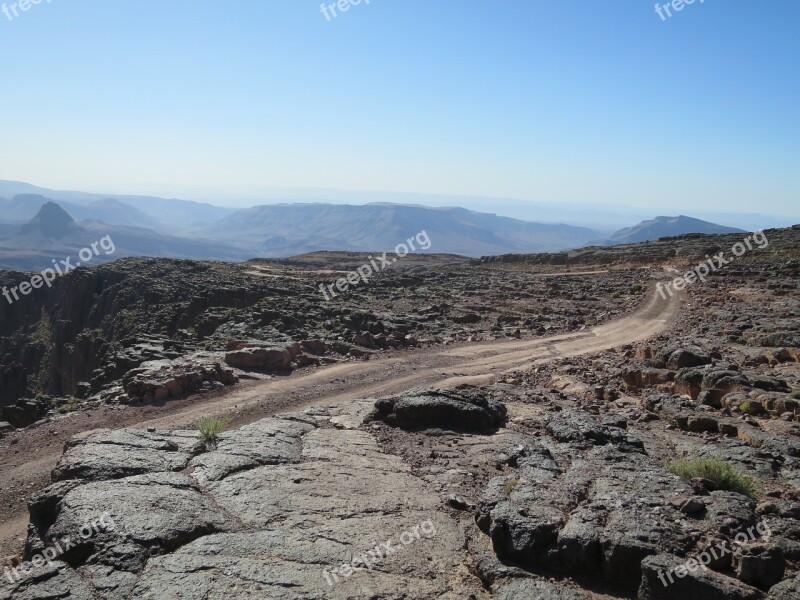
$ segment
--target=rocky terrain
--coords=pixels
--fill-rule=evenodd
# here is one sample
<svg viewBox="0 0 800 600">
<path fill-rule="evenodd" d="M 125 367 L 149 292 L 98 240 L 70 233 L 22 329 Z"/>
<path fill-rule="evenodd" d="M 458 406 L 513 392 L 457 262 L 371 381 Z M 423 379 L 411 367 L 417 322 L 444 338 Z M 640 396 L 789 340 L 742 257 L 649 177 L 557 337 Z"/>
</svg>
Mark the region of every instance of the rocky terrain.
<svg viewBox="0 0 800 600">
<path fill-rule="evenodd" d="M 371 281 L 327 301 L 318 286 L 336 281 L 367 261 L 367 255 L 330 255 L 328 268 L 321 269 L 304 260 L 293 262 L 211 263 L 157 259 L 126 259 L 91 269 L 78 269 L 11 305 L 0 301 L 0 420 L 21 428 L 49 414 L 67 412 L 88 404 L 154 402 L 232 384 L 240 379 L 343 361 L 364 360 L 384 350 L 493 339 L 524 339 L 583 328 L 615 318 L 638 303 L 642 290 L 639 274 L 617 270 L 598 285 L 579 278 L 547 278 L 540 274 L 480 267 L 463 258 L 437 255 L 409 257 Z M 29 277 L 22 273 L 0 271 L 0 286 L 14 287 Z"/>
<path fill-rule="evenodd" d="M 746 254 L 701 281 L 660 299 L 656 281 L 663 282 L 742 240 L 742 236 L 686 236 L 647 244 L 552 255 L 464 261 L 450 257 L 411 263 L 327 303 L 314 296 L 317 284 L 337 279 L 316 256 L 294 261 L 252 263 L 240 268 L 204 263 L 121 261 L 59 281 L 87 291 L 73 305 L 37 296 L 38 306 L 8 314 L 4 356 L 39 358 L 19 367 L 18 399 L 44 380 L 53 399 L 77 393 L 79 402 L 47 401 L 91 412 L 94 405 L 176 403 L 186 393 L 318 366 L 321 373 L 365 362 L 379 364 L 400 391 L 343 402 L 323 389 L 312 407 L 261 417 L 204 442 L 192 428 L 123 428 L 89 432 L 70 441 L 52 472 L 52 484 L 29 495 L 30 522 L 25 549 L 13 559 L 0 598 L 327 598 L 764 599 L 800 598 L 800 296 L 800 230 L 768 230 L 769 246 Z M 85 352 L 103 357 L 96 367 L 62 378 L 36 351 L 47 332 L 97 330 Z M 67 551 L 28 569 L 68 535 L 77 540 Z M 82 538 L 81 528 L 107 514 L 114 524 Z M 334 268 L 346 271 L 361 265 L 358 256 L 339 257 Z M 268 393 L 269 379 L 251 389 L 254 402 Z"/>
</svg>

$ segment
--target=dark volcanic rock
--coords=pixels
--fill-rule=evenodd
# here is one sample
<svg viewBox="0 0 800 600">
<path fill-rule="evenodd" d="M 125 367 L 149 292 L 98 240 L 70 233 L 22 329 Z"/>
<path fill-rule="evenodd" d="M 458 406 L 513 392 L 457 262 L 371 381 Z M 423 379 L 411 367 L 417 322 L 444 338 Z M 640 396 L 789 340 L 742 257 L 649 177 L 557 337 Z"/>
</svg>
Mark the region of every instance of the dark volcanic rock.
<svg viewBox="0 0 800 600">
<path fill-rule="evenodd" d="M 487 431 L 503 425 L 506 415 L 506 409 L 503 404 L 489 398 L 478 391 L 459 391 L 413 390 L 400 396 L 377 400 L 372 418 L 383 421 L 390 425 L 412 430 L 435 427 L 444 429 L 474 431 Z"/>
<path fill-rule="evenodd" d="M 667 357 L 665 362 L 668 369 L 676 370 L 684 368 L 703 366 L 711 363 L 713 361 L 708 357 L 700 354 L 694 351 L 686 349 L 680 349 L 673 352 Z"/>
<path fill-rule="evenodd" d="M 617 426 L 619 422 L 598 423 L 589 416 L 582 414 L 572 413 L 557 416 L 549 420 L 546 426 L 548 432 L 556 439 L 561 442 L 573 442 L 585 445 L 601 446 L 610 444 L 624 451 L 635 451 L 644 453 L 644 443 L 627 432 L 625 428 Z"/>
<path fill-rule="evenodd" d="M 127 372 L 123 379 L 123 388 L 129 398 L 146 402 L 157 402 L 170 398 L 175 398 L 216 386 L 231 385 L 238 381 L 232 369 L 223 366 L 218 362 L 211 363 L 188 359 L 176 359 L 178 360 L 154 361 L 143 363 L 140 367 Z"/>
<path fill-rule="evenodd" d="M 476 521 L 481 530 L 489 535 L 498 557 L 526 567 L 541 568 L 557 573 L 582 575 L 602 579 L 631 590 L 639 586 L 642 575 L 639 565 L 645 558 L 665 551 L 684 556 L 704 534 L 711 534 L 719 530 L 717 519 L 725 518 L 731 529 L 739 530 L 752 519 L 748 498 L 734 494 L 717 492 L 706 501 L 712 507 L 720 506 L 712 516 L 704 519 L 702 506 L 688 517 L 684 510 L 685 499 L 695 495 L 690 484 L 666 472 L 659 461 L 631 449 L 628 441 L 610 440 L 604 445 L 592 445 L 569 437 L 568 442 L 551 449 L 563 457 L 556 462 L 538 440 L 532 438 L 527 447 L 541 446 L 539 452 L 529 451 L 529 456 L 519 459 L 519 468 L 491 480 L 478 508 Z M 731 517 L 743 512 L 741 524 Z"/>
<path fill-rule="evenodd" d="M 800 347 L 800 333 L 794 332 L 780 332 L 767 335 L 761 340 L 760 345 L 767 347 L 783 347 L 796 348 Z"/>
<path fill-rule="evenodd" d="M 8 586 L 0 581 L 0 600 L 63 598 L 79 600 L 108 599 L 225 598 L 238 599 L 265 598 L 354 600 L 358 598 L 398 598 L 412 590 L 410 597 L 427 600 L 460 600 L 477 588 L 454 576 L 461 568 L 466 540 L 458 522 L 440 510 L 441 498 L 398 457 L 383 453 L 369 433 L 358 430 L 373 403 L 363 401 L 340 408 L 316 408 L 303 413 L 268 419 L 222 434 L 217 448 L 194 456 L 191 468 L 176 472 L 194 448 L 181 432 L 150 434 L 128 430 L 119 440 L 104 433 L 76 443 L 69 451 L 73 473 L 96 474 L 94 482 L 73 480 L 52 485 L 49 493 L 38 496 L 25 559 L 64 536 L 75 536 L 87 522 L 107 512 L 115 527 L 81 542 L 55 566 L 35 569 L 35 575 Z M 120 459 L 131 454 L 143 474 L 128 476 L 121 470 Z M 119 475 L 118 479 L 102 480 L 107 473 Z M 372 561 L 367 569 L 363 557 Z"/>
<path fill-rule="evenodd" d="M 50 407 L 44 398 L 31 399 L 23 398 L 17 401 L 14 405 L 8 406 L 0 407 L 0 417 L 16 428 L 21 428 L 29 426 L 46 415 Z"/>
<path fill-rule="evenodd" d="M 800 576 L 797 576 L 791 579 L 788 579 L 772 587 L 767 595 L 766 600 L 800 600 Z"/>
<path fill-rule="evenodd" d="M 741 583 L 735 579 L 715 572 L 711 570 L 698 568 L 696 564 L 692 570 L 685 568 L 685 561 L 669 554 L 660 554 L 645 559 L 642 563 L 643 578 L 638 595 L 638 600 L 674 600 L 678 597 L 682 600 L 761 600 L 762 594 L 757 590 Z"/>
<path fill-rule="evenodd" d="M 768 589 L 782 580 L 785 570 L 785 558 L 782 549 L 774 544 L 762 543 L 748 545 L 738 549 L 733 558 L 733 564 L 737 577 L 742 581 L 750 585 L 763 589 Z"/>
<path fill-rule="evenodd" d="M 97 432 L 84 440 L 72 444 L 59 461 L 52 475 L 54 482 L 72 479 L 79 479 L 97 481 L 116 479 L 150 472 L 179 471 L 187 467 L 191 458 L 202 450 L 202 444 L 196 433 L 191 431 L 168 432 L 151 432 L 134 429 Z"/>
</svg>

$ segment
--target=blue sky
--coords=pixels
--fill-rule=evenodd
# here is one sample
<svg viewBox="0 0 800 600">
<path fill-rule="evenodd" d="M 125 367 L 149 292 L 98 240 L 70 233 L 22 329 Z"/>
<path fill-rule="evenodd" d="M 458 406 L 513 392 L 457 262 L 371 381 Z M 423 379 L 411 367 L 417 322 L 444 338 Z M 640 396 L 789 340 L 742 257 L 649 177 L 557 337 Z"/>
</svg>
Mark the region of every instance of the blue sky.
<svg viewBox="0 0 800 600">
<path fill-rule="evenodd" d="M 662 22 L 651 0 L 578 1 L 560 0 L 370 0 L 327 22 L 316 0 L 167 0 L 44 0 L 12 20 L 0 13 L 0 108 L 4 117 L 0 134 L 0 177 L 56 188 L 228 199 L 255 197 L 267 188 L 310 187 L 506 197 L 548 202 L 690 208 L 800 215 L 800 1 L 699 0 Z"/>
</svg>

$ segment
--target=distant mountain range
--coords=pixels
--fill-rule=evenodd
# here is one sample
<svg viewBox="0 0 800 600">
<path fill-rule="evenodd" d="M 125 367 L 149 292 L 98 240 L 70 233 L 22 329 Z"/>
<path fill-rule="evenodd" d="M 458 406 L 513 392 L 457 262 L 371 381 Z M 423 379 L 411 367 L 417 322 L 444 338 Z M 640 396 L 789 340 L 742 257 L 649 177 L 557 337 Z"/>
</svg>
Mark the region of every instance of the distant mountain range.
<svg viewBox="0 0 800 600">
<path fill-rule="evenodd" d="M 519 252 L 532 252 L 572 248 L 583 245 L 597 236 L 597 232 L 591 229 L 571 226 L 532 223 L 459 208 L 436 208 L 395 204 L 341 205 L 319 204 L 278 204 L 239 211 L 198 232 L 204 237 L 218 241 L 235 239 L 237 244 L 260 256 L 284 257 L 323 250 L 364 251 L 390 251 L 410 237 L 425 229 L 432 241 L 430 252 L 475 256 Z"/>
<path fill-rule="evenodd" d="M 76 223 L 69 214 L 54 202 L 46 202 L 33 219 L 0 237 L 0 268 L 36 271 L 51 267 L 53 259 L 75 258 L 80 250 L 108 236 L 113 244 L 113 254 L 101 250 L 92 259 L 91 265 L 99 264 L 128 256 L 151 256 L 177 258 L 214 259 L 235 261 L 249 259 L 249 254 L 232 246 L 211 241 L 164 235 L 149 229 L 112 225 L 98 221 L 86 220 Z"/>
<path fill-rule="evenodd" d="M 676 217 L 659 216 L 652 220 L 646 220 L 632 227 L 620 230 L 607 239 L 602 241 L 602 245 L 611 246 L 656 240 L 665 237 L 672 237 L 691 233 L 712 234 L 723 234 L 744 232 L 743 230 L 719 225 L 698 219 L 681 215 Z"/>
<path fill-rule="evenodd" d="M 729 233 L 742 231 L 689 217 L 658 217 L 610 235 L 598 230 L 566 224 L 536 223 L 458 208 L 442 208 L 390 203 L 355 205 L 320 203 L 283 203 L 238 210 L 194 202 L 141 196 L 106 196 L 74 192 L 56 192 L 21 183 L 0 181 L 0 267 L 33 270 L 47 267 L 53 259 L 71 255 L 102 237 L 110 234 L 117 248 L 112 257 L 96 257 L 96 262 L 130 256 L 233 260 L 263 257 L 285 257 L 326 250 L 381 252 L 394 250 L 395 246 L 425 229 L 431 241 L 430 252 L 472 256 L 557 251 L 590 245 L 617 245 L 691 233 Z M 1 196 L 15 193 L 7 199 Z"/>
<path fill-rule="evenodd" d="M 192 228 L 211 223 L 235 212 L 234 208 L 226 208 L 198 202 L 145 196 L 117 195 L 104 195 L 73 191 L 57 191 L 39 187 L 26 183 L 0 180 L 0 222 L 17 221 L 26 221 L 34 216 L 45 202 L 52 200 L 58 203 L 77 219 L 103 220 L 112 224 L 148 228 L 177 235 Z"/>
</svg>

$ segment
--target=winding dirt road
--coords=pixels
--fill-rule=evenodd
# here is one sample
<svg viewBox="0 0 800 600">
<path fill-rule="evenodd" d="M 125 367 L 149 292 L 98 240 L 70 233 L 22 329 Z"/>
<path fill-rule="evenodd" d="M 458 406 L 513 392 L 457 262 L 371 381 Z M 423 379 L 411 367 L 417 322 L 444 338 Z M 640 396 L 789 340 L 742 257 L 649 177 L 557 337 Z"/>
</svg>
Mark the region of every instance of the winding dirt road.
<svg viewBox="0 0 800 600">
<path fill-rule="evenodd" d="M 109 407 L 78 413 L 13 433 L 0 443 L 0 560 L 20 551 L 28 520 L 25 497 L 48 484 L 50 472 L 62 454 L 64 444 L 76 435 L 102 428 L 139 427 L 175 428 L 188 427 L 200 417 L 208 415 L 231 416 L 237 426 L 282 412 L 298 410 L 317 404 L 332 404 L 353 399 L 398 393 L 417 386 L 452 387 L 462 383 L 489 383 L 509 372 L 558 358 L 589 354 L 647 339 L 668 329 L 678 313 L 682 299 L 677 295 L 665 300 L 652 291 L 637 311 L 625 317 L 585 331 L 525 341 L 497 341 L 388 353 L 377 359 L 365 362 L 344 363 L 260 381 L 248 382 L 218 393 L 192 396 L 157 406 L 135 407 Z"/>
</svg>

